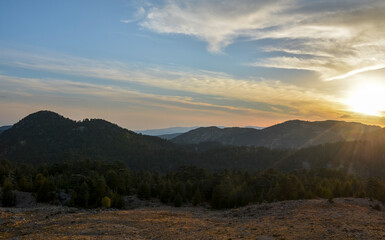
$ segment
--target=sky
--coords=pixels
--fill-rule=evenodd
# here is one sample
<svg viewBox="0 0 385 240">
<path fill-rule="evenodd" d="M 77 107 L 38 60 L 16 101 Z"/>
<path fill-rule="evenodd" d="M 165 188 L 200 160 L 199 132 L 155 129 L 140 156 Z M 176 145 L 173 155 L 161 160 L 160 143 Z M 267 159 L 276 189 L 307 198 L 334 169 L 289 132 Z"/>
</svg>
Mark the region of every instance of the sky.
<svg viewBox="0 0 385 240">
<path fill-rule="evenodd" d="M 0 0 L 0 125 L 13 124 L 29 114 L 41 110 L 51 110 L 71 119 L 102 118 L 129 129 L 151 129 L 181 126 L 257 126 L 264 127 L 294 119 L 314 121 L 332 119 L 385 126 L 385 1 L 381 0 L 279 0 L 275 1 L 261 0 L 192 0 L 188 1 L 174 0 L 139 1 L 133 0 L 55 0 Z"/>
</svg>

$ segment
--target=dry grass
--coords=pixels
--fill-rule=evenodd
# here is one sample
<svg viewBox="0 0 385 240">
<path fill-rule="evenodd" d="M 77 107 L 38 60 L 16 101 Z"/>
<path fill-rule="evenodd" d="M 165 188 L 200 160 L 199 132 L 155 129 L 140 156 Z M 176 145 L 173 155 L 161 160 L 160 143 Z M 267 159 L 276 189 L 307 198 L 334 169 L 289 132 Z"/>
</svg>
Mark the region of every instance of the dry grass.
<svg viewBox="0 0 385 240">
<path fill-rule="evenodd" d="M 83 211 L 59 207 L 52 207 L 17 209 L 10 209 L 2 208 L 0 214 L 0 238 L 7 239 L 162 239 L 289 239 L 385 239 L 385 212 L 373 209 L 375 203 L 365 199 L 352 199 L 336 199 L 332 205 L 325 200 L 288 201 L 268 204 L 252 205 L 243 208 L 221 211 L 215 211 L 194 207 L 176 208 L 164 206 L 152 208 L 150 207 L 123 211 L 91 210 Z"/>
</svg>

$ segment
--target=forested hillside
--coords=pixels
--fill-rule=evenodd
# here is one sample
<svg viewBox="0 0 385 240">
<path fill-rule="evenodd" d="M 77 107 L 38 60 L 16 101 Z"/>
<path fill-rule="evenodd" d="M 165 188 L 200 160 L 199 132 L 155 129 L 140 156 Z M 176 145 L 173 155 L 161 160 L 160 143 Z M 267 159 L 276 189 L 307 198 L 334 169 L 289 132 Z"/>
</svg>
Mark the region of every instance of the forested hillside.
<svg viewBox="0 0 385 240">
<path fill-rule="evenodd" d="M 346 141 L 325 144 L 298 149 L 272 149 L 254 146 L 232 146 L 211 142 L 180 146 L 163 139 L 138 134 L 103 120 L 89 119 L 76 122 L 49 111 L 41 111 L 28 116 L 0 135 L 0 182 L 2 186 L 2 205 L 14 205 L 15 195 L 11 192 L 15 189 L 34 193 L 38 202 L 54 202 L 72 206 L 89 207 L 99 207 L 106 204 L 118 208 L 124 207 L 123 196 L 133 194 L 143 199 L 158 198 L 163 202 L 177 206 L 184 204 L 202 204 L 217 208 L 225 208 L 245 205 L 254 202 L 321 197 L 330 199 L 341 196 L 352 197 L 370 196 L 385 202 L 385 148 L 385 135 L 382 129 L 359 135 L 359 131 L 345 133 L 344 136 L 360 136 L 354 141 Z M 358 124 L 358 130 L 364 126 Z"/>
<path fill-rule="evenodd" d="M 344 132 L 343 136 L 352 140 L 356 137 L 360 141 L 346 141 L 334 143 L 330 143 L 298 149 L 270 149 L 262 147 L 221 145 L 220 143 L 210 142 L 180 146 L 159 138 L 137 134 L 106 121 L 97 119 L 85 120 L 76 122 L 52 112 L 42 111 L 28 116 L 0 135 L 0 158 L 7 159 L 13 163 L 25 163 L 37 165 L 47 163 L 59 163 L 64 161 L 85 160 L 100 160 L 109 162 L 118 161 L 124 162 L 129 169 L 166 172 L 174 170 L 182 166 L 191 165 L 202 167 L 211 171 L 219 171 L 225 169 L 232 169 L 254 171 L 261 171 L 272 168 L 288 171 L 303 169 L 324 168 L 341 169 L 353 174 L 358 174 L 362 176 L 385 176 L 385 130 L 372 127 L 378 130 L 363 134 L 366 126 L 361 124 L 350 124 L 341 123 L 344 127 L 339 127 L 339 132 Z M 330 121 L 317 123 L 317 125 L 335 126 L 336 122 Z M 278 128 L 287 128 L 288 124 L 284 124 Z M 353 125 L 356 131 L 348 131 Z M 299 124 L 293 121 L 294 127 Z M 263 131 L 261 130 L 250 129 L 254 131 Z"/>
<path fill-rule="evenodd" d="M 225 145 L 242 146 L 255 146 L 264 147 L 272 149 L 298 149 L 316 145 L 346 141 L 352 141 L 359 140 L 366 135 L 381 130 L 381 128 L 376 126 L 371 126 L 358 123 L 338 121 L 322 121 L 312 122 L 296 120 L 289 121 L 265 128 L 261 130 L 250 128 L 230 128 L 204 127 L 196 129 L 180 135 L 172 139 L 172 142 L 180 144 L 197 144 L 207 142 L 217 142 Z"/>
</svg>

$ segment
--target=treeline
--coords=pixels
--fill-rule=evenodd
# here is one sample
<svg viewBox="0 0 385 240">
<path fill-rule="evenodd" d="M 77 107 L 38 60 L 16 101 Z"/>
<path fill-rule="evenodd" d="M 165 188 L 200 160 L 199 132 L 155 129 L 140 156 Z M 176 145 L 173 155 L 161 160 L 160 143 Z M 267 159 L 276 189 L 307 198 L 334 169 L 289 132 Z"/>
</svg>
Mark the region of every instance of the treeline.
<svg viewBox="0 0 385 240">
<path fill-rule="evenodd" d="M 192 166 L 182 167 L 175 171 L 164 174 L 158 172 L 138 171 L 130 171 L 123 162 L 107 162 L 86 160 L 80 161 L 59 163 L 34 167 L 30 165 L 23 164 L 15 166 L 3 159 L 0 163 L 0 183 L 2 184 L 1 199 L 3 206 L 11 206 L 15 204 L 15 195 L 13 190 L 32 192 L 38 202 L 47 202 L 85 208 L 105 207 L 125 208 L 124 196 L 136 194 L 141 199 L 157 198 L 165 204 L 171 204 L 178 207 L 187 204 L 209 206 L 213 208 L 232 208 L 258 202 L 318 198 L 328 198 L 331 202 L 334 197 L 368 197 L 380 200 L 385 204 L 385 181 L 377 178 L 364 179 L 341 170 L 322 169 L 306 171 L 282 172 L 272 169 L 252 173 L 247 171 L 231 170 L 223 170 L 219 172 L 209 172 L 204 169 Z"/>
</svg>

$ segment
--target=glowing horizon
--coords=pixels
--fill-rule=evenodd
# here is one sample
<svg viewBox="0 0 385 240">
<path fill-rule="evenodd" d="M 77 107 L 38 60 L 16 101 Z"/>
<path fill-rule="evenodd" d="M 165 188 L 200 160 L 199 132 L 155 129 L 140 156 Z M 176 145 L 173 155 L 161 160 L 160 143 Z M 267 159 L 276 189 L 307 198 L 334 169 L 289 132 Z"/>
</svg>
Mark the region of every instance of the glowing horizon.
<svg viewBox="0 0 385 240">
<path fill-rule="evenodd" d="M 309 1 L 285 0 L 272 2 L 247 0 L 237 1 L 200 0 L 185 2 L 176 0 L 143 2 L 131 0 L 126 2 L 92 1 L 38 2 L 5 0 L 0 2 L 0 126 L 14 123 L 32 112 L 47 109 L 77 120 L 88 118 L 102 118 L 130 129 L 152 129 L 179 126 L 267 126 L 293 119 L 310 120 L 343 120 L 385 126 L 385 92 L 383 88 L 385 72 L 385 33 L 383 29 L 385 6 L 384 1 Z"/>
</svg>

